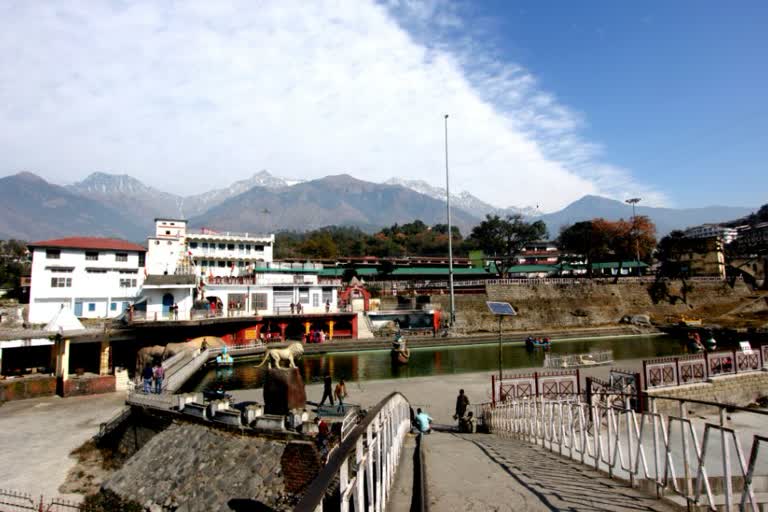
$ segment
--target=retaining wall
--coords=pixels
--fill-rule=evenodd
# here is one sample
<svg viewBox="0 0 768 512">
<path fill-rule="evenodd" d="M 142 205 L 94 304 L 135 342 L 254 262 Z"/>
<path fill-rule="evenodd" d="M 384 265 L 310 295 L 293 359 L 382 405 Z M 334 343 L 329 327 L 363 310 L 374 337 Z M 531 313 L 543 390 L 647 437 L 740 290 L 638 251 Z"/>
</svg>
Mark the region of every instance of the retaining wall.
<svg viewBox="0 0 768 512">
<path fill-rule="evenodd" d="M 36 376 L 32 377 L 28 377 L 0 380 L 0 402 L 48 396 L 56 395 L 56 378 L 52 376 Z"/>
<path fill-rule="evenodd" d="M 457 320 L 460 328 L 470 332 L 486 331 L 495 332 L 498 328 L 498 320 L 488 312 L 485 302 L 489 300 L 510 302 L 518 312 L 518 316 L 504 320 L 504 329 L 538 330 L 564 328 L 589 327 L 617 324 L 625 315 L 648 315 L 653 321 L 664 322 L 667 316 L 684 314 L 709 318 L 722 314 L 736 307 L 751 295 L 751 290 L 742 282 L 738 282 L 732 287 L 724 282 L 690 282 L 691 289 L 683 293 L 681 282 L 677 281 L 668 284 L 668 294 L 656 302 L 652 299 L 649 283 L 619 283 L 593 282 L 585 280 L 576 284 L 488 285 L 486 294 L 456 295 Z M 449 307 L 449 295 L 433 295 L 430 300 L 445 309 Z"/>
<path fill-rule="evenodd" d="M 756 401 L 759 397 L 768 396 L 768 371 L 761 371 L 732 375 L 716 376 L 705 382 L 649 390 L 648 395 L 653 396 L 664 396 L 676 398 L 718 402 L 740 406 L 745 406 Z M 677 401 L 656 400 L 658 411 L 664 414 L 679 415 L 679 406 Z M 692 403 L 692 408 L 696 407 Z"/>
</svg>

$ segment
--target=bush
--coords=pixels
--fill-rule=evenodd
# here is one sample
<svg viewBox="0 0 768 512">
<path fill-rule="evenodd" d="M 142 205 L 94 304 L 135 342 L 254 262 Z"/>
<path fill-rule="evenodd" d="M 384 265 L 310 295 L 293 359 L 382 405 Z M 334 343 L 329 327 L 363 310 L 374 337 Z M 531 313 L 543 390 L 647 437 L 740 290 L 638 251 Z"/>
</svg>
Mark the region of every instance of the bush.
<svg viewBox="0 0 768 512">
<path fill-rule="evenodd" d="M 116 511 L 123 512 L 143 512 L 143 506 L 137 502 L 123 498 L 112 491 L 108 490 L 103 490 L 98 493 L 86 496 L 84 500 L 82 510 L 85 512 L 112 512 Z"/>
</svg>

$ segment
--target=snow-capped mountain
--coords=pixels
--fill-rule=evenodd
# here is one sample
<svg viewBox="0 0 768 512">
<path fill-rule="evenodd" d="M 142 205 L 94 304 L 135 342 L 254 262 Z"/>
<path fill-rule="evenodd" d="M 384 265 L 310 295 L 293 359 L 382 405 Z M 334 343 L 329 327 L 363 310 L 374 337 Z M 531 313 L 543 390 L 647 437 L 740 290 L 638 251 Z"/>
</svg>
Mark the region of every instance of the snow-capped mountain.
<svg viewBox="0 0 768 512">
<path fill-rule="evenodd" d="M 532 217 L 540 215 L 537 209 L 532 207 L 520 208 L 516 207 L 500 208 L 483 201 L 465 190 L 457 194 L 451 193 L 451 201 L 452 207 L 462 210 L 474 216 L 483 219 L 487 214 L 496 215 L 508 215 L 520 214 L 528 217 Z M 395 177 L 388 180 L 383 184 L 394 185 L 399 185 L 441 201 L 445 201 L 446 192 L 444 188 L 434 186 L 422 180 L 416 180 L 400 178 Z"/>
<path fill-rule="evenodd" d="M 243 193 L 255 187 L 261 187 L 274 190 L 294 185 L 301 182 L 300 180 L 290 180 L 275 176 L 264 170 L 263 170 L 246 179 L 237 181 L 227 187 L 213 190 L 199 194 L 190 196 L 183 198 L 182 207 L 183 217 L 191 217 L 199 215 L 213 207 L 218 205 L 230 198 Z"/>
</svg>

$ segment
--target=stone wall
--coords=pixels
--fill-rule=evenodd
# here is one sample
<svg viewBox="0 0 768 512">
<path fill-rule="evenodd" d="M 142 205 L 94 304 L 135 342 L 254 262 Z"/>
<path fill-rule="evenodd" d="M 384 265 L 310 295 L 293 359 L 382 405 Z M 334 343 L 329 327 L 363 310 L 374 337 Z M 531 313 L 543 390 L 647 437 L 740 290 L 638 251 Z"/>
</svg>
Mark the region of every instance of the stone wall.
<svg viewBox="0 0 768 512">
<path fill-rule="evenodd" d="M 228 503 L 235 501 L 249 506 L 254 510 L 268 509 L 287 510 L 292 497 L 285 489 L 281 459 L 286 446 L 286 442 L 257 437 L 239 435 L 196 424 L 175 423 L 153 437 L 110 478 L 104 483 L 103 488 L 113 491 L 122 497 L 134 500 L 146 506 L 153 505 L 155 509 L 175 509 L 191 511 L 229 510 Z"/>
<path fill-rule="evenodd" d="M 510 302 L 518 311 L 519 316 L 505 320 L 504 329 L 530 330 L 603 326 L 617 324 L 624 315 L 648 315 L 655 321 L 664 322 L 667 316 L 684 314 L 709 318 L 722 314 L 739 305 L 750 295 L 751 291 L 743 282 L 737 282 L 733 288 L 724 282 L 692 282 L 690 290 L 684 291 L 680 281 L 669 283 L 667 293 L 656 304 L 652 298 L 649 283 L 622 283 L 616 284 L 583 280 L 579 284 L 487 285 L 487 294 L 456 295 L 457 322 L 459 327 L 469 332 L 487 331 L 494 332 L 498 329 L 497 319 L 488 312 L 485 302 L 489 300 Z M 436 295 L 431 297 L 431 303 L 440 304 L 445 310 L 449 305 L 449 295 Z"/>
<path fill-rule="evenodd" d="M 60 395 L 64 397 L 88 395 L 115 392 L 115 375 L 95 376 L 71 377 L 65 381 L 60 381 L 58 385 Z"/>
<path fill-rule="evenodd" d="M 56 392 L 56 378 L 52 376 L 34 376 L 28 377 L 0 380 L 0 402 L 48 396 L 53 396 Z"/>
<path fill-rule="evenodd" d="M 762 371 L 731 375 L 716 376 L 706 382 L 649 390 L 648 394 L 652 396 L 661 396 L 685 399 L 708 401 L 744 406 L 754 402 L 760 397 L 768 396 L 768 371 Z M 667 400 L 656 400 L 658 411 L 667 414 L 679 415 L 679 406 L 677 401 Z M 698 408 L 691 404 L 690 410 Z"/>
<path fill-rule="evenodd" d="M 315 479 L 323 465 L 321 459 L 320 455 L 314 443 L 309 441 L 293 441 L 288 444 L 283 453 L 281 459 L 281 464 L 283 471 L 283 477 L 285 484 L 285 490 L 290 493 L 297 494 L 301 494 L 309 484 Z"/>
</svg>

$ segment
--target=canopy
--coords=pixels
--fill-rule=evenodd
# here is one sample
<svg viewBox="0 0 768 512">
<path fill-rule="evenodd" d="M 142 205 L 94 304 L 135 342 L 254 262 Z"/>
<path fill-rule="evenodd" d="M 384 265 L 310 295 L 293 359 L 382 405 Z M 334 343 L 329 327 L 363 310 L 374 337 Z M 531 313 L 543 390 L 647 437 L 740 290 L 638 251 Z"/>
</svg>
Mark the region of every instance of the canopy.
<svg viewBox="0 0 768 512">
<path fill-rule="evenodd" d="M 82 324 L 68 307 L 62 305 L 60 309 L 52 318 L 45 327 L 44 330 L 50 332 L 54 332 L 80 330 L 84 330 L 84 326 Z"/>
</svg>

